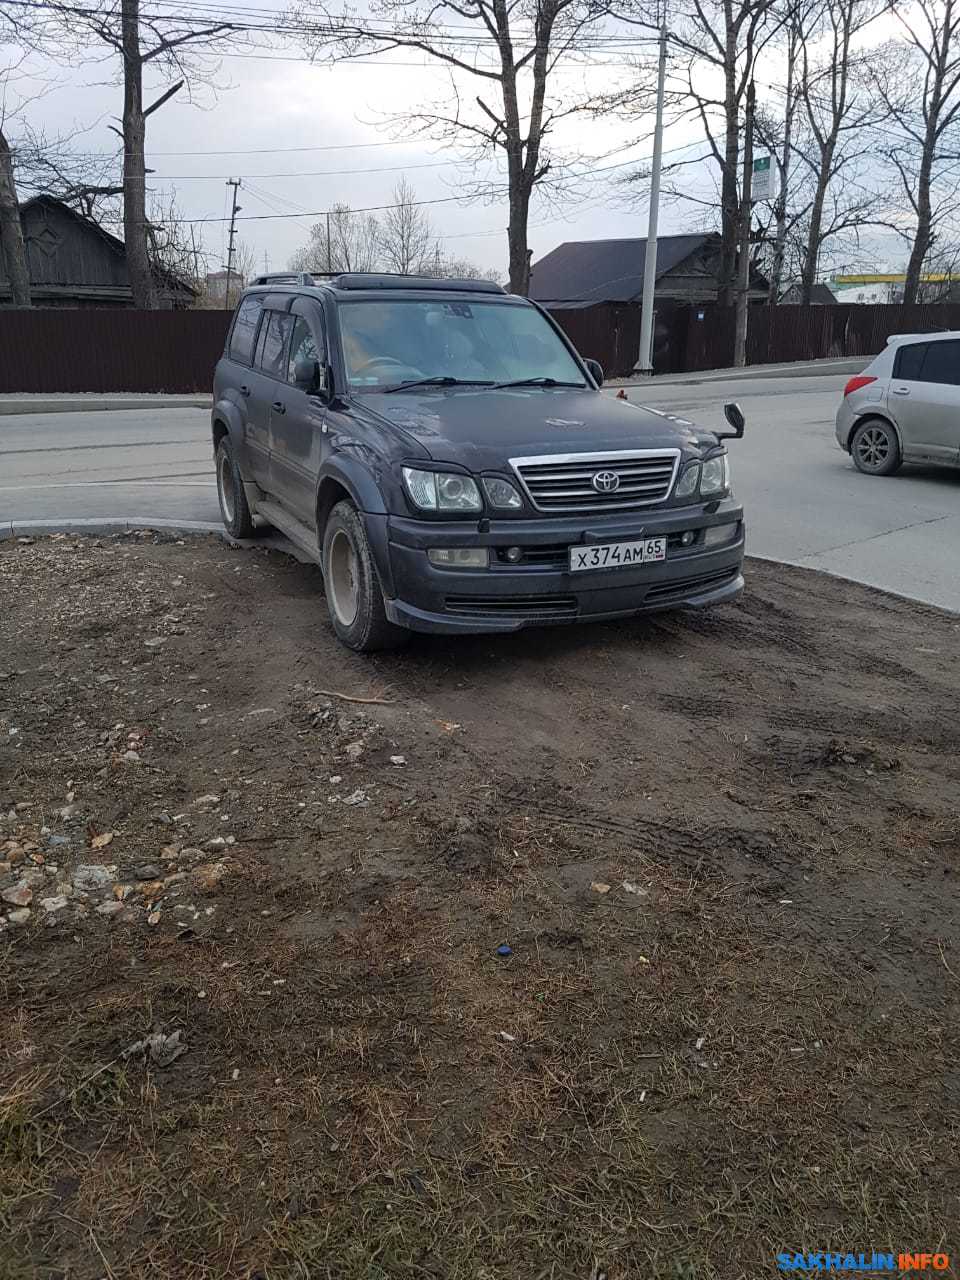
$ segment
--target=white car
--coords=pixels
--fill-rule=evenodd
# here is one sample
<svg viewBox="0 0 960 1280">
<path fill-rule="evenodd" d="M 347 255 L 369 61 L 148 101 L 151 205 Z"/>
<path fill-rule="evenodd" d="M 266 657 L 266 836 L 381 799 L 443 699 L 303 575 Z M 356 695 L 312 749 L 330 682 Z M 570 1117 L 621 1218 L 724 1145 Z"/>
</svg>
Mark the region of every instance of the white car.
<svg viewBox="0 0 960 1280">
<path fill-rule="evenodd" d="M 937 463 L 960 467 L 960 331 L 929 334 L 891 335 L 883 352 L 876 356 L 862 373 L 848 380 L 836 420 L 836 437 L 841 447 L 851 454 L 855 466 L 866 475 L 885 476 L 893 474 L 904 462 Z"/>
</svg>

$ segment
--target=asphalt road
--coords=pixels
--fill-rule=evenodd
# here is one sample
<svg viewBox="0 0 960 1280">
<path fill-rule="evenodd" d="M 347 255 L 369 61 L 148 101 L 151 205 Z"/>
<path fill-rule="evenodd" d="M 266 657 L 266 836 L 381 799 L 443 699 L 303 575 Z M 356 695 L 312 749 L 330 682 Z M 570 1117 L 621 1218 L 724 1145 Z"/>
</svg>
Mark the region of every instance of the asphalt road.
<svg viewBox="0 0 960 1280">
<path fill-rule="evenodd" d="M 889 480 L 861 476 L 833 442 L 833 420 L 844 377 L 784 377 L 720 383 L 664 384 L 628 388 L 628 397 L 712 426 L 722 423 L 722 400 L 736 397 L 748 417 L 746 437 L 730 444 L 735 488 L 746 508 L 751 553 L 831 572 L 960 612 L 960 582 L 954 549 L 960 544 L 960 471 L 910 469 Z M 212 471 L 207 410 L 188 408 L 0 417 L 0 522 L 120 516 L 145 525 L 153 518 L 219 521 Z"/>
</svg>

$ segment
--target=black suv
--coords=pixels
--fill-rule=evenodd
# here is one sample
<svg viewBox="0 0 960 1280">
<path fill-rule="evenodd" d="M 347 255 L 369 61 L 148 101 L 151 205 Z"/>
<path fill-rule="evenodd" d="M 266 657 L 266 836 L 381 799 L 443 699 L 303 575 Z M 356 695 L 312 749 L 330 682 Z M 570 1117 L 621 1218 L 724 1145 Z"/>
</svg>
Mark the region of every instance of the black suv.
<svg viewBox="0 0 960 1280">
<path fill-rule="evenodd" d="M 245 291 L 216 371 L 212 424 L 220 507 L 228 531 L 238 538 L 252 535 L 256 516 L 283 532 L 321 565 L 333 627 L 346 646 L 363 651 L 391 647 L 411 631 L 466 633 L 512 631 L 526 626 L 612 618 L 680 605 L 710 605 L 742 591 L 743 511 L 731 496 L 724 437 L 742 435 L 743 419 L 736 405 L 726 406 L 731 433 L 710 433 L 685 421 L 600 394 L 602 371 L 595 361 L 582 360 L 553 319 L 536 305 L 489 282 L 349 274 L 321 281 L 309 276 L 263 277 Z"/>
</svg>

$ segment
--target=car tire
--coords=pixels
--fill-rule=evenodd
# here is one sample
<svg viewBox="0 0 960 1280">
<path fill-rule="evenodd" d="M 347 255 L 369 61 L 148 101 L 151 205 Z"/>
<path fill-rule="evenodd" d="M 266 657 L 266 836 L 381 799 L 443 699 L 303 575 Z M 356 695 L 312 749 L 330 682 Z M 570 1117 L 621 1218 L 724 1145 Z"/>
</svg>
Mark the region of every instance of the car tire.
<svg viewBox="0 0 960 1280">
<path fill-rule="evenodd" d="M 248 538 L 254 536 L 255 528 L 248 504 L 241 474 L 235 458 L 228 435 L 224 435 L 217 444 L 215 459 L 218 498 L 223 522 L 229 534 L 236 538 Z"/>
<path fill-rule="evenodd" d="M 870 418 L 860 423 L 855 430 L 850 443 L 850 451 L 855 467 L 863 473 L 874 476 L 888 476 L 894 474 L 901 466 L 902 460 L 897 433 L 890 423 L 880 418 Z"/>
<path fill-rule="evenodd" d="M 409 631 L 390 622 L 386 615 L 382 590 L 362 519 L 351 502 L 345 500 L 336 504 L 331 511 L 323 531 L 322 568 L 329 614 L 334 630 L 342 643 L 356 652 L 373 652 L 397 648 L 409 638 Z"/>
</svg>

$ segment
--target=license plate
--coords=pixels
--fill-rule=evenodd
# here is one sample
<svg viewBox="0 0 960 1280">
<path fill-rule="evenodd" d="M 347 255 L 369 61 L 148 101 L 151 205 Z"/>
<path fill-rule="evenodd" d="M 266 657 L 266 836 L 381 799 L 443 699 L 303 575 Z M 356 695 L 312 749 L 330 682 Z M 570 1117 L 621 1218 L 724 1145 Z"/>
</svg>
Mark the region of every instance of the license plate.
<svg viewBox="0 0 960 1280">
<path fill-rule="evenodd" d="M 666 559 L 666 537 L 657 537 L 643 540 L 586 546 L 572 546 L 569 550 L 569 566 L 571 571 L 579 571 L 611 568 L 628 567 L 647 562 L 660 561 Z"/>
</svg>

